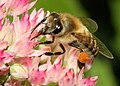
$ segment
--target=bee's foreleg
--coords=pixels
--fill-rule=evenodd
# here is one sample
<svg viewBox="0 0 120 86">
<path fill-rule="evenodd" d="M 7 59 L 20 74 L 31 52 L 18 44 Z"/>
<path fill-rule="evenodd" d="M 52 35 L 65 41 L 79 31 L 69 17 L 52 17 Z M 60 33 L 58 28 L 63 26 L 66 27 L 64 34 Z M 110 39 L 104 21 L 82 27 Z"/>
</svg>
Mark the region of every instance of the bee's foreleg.
<svg viewBox="0 0 120 86">
<path fill-rule="evenodd" d="M 37 35 L 30 39 L 32 40 L 36 38 L 41 35 L 43 31 L 41 31 L 43 30 L 39 31 Z"/>
<path fill-rule="evenodd" d="M 31 34 L 32 34 L 39 25 L 46 21 L 47 17 L 46 17 L 42 20 L 32 29 Z"/>
</svg>

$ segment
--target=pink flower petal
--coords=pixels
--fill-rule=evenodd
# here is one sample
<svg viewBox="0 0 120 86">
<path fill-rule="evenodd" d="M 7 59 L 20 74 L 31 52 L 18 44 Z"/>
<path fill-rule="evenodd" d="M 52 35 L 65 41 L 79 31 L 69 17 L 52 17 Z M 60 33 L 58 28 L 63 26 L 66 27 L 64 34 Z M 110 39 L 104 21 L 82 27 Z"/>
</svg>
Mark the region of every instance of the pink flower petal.
<svg viewBox="0 0 120 86">
<path fill-rule="evenodd" d="M 8 63 L 12 61 L 15 56 L 15 54 L 11 52 L 5 52 L 4 50 L 0 50 L 0 65 Z"/>
<path fill-rule="evenodd" d="M 41 71 L 37 69 L 36 71 L 36 69 L 31 72 L 29 78 L 30 76 L 29 81 L 30 79 L 31 83 L 35 84 L 39 84 L 43 85 L 46 84 L 46 70 L 43 70 Z"/>
<path fill-rule="evenodd" d="M 47 78 L 49 82 L 57 82 L 65 75 L 65 71 L 67 71 L 63 68 L 62 67 L 62 56 L 61 56 L 57 58 L 52 66 L 51 65 L 49 69 L 48 67 L 47 74 Z"/>
<path fill-rule="evenodd" d="M 8 42 L 4 41 L 0 41 L 0 50 L 3 50 L 7 48 L 8 44 Z"/>
<path fill-rule="evenodd" d="M 8 15 L 13 15 L 11 16 L 19 15 L 25 12 L 30 9 L 30 8 L 34 6 L 34 4 L 38 1 L 36 0 L 32 2 L 29 1 L 31 0 L 3 0 L 5 1 L 1 1 L 0 4 L 0 16 L 1 14 L 0 19 L 3 18 Z"/>
<path fill-rule="evenodd" d="M 97 80 L 98 80 L 98 77 L 96 75 L 95 77 L 91 77 L 84 79 L 83 79 L 80 81 L 81 85 L 81 86 L 85 85 L 90 86 L 94 86 L 95 85 Z"/>
<path fill-rule="evenodd" d="M 74 86 L 74 72 L 70 69 L 69 69 L 61 80 L 59 80 L 59 86 Z"/>
<path fill-rule="evenodd" d="M 3 18 L 0 18 L 0 31 L 2 28 L 2 22 Z"/>
</svg>

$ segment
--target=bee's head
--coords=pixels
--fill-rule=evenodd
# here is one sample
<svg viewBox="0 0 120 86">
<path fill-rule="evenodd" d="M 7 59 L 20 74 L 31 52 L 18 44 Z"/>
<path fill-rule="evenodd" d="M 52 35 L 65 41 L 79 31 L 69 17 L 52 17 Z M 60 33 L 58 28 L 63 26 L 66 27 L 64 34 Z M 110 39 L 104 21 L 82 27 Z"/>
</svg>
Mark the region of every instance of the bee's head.
<svg viewBox="0 0 120 86">
<path fill-rule="evenodd" d="M 46 24 L 43 31 L 43 34 L 47 34 L 60 35 L 58 34 L 62 31 L 63 27 L 58 13 L 51 13 L 46 19 Z"/>
<path fill-rule="evenodd" d="M 75 21 L 77 20 L 73 20 L 76 18 L 70 15 L 71 14 L 61 13 L 51 13 L 46 19 L 46 24 L 44 28 L 43 34 L 52 34 L 60 37 L 61 36 L 65 34 L 69 33 L 76 28 L 76 27 Z"/>
</svg>

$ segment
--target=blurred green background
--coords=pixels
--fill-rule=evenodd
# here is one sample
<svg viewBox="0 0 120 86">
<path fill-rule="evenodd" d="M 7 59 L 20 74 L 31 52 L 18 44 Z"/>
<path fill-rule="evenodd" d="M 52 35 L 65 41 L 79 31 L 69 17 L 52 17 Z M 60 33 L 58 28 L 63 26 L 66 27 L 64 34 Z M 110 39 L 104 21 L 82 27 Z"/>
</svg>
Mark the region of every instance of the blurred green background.
<svg viewBox="0 0 120 86">
<path fill-rule="evenodd" d="M 100 38 L 103 41 L 113 54 L 115 59 L 113 60 L 108 59 L 101 55 L 97 56 L 97 57 L 94 62 L 91 70 L 86 74 L 92 76 L 96 75 L 100 78 L 99 79 L 96 85 L 97 86 L 120 86 L 120 72 L 120 53 L 119 55 L 120 49 L 120 12 L 120 0 L 38 0 L 37 4 L 34 6 L 37 7 L 37 11 L 40 8 L 44 8 L 45 11 L 49 10 L 51 12 L 66 12 L 74 15 L 79 17 L 83 16 L 85 17 L 89 17 L 96 21 L 98 24 L 99 28 L 97 32 L 95 33 L 99 39 Z"/>
</svg>

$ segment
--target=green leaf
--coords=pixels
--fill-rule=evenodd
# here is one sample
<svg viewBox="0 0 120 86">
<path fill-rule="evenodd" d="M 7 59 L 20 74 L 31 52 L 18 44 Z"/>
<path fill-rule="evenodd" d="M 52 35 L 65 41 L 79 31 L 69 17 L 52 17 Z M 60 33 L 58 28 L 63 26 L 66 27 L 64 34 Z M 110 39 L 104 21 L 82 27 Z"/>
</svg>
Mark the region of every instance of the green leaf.
<svg viewBox="0 0 120 86">
<path fill-rule="evenodd" d="M 39 48 L 39 45 L 37 45 L 33 48 L 36 50 L 39 50 L 40 46 Z"/>
<path fill-rule="evenodd" d="M 39 40 L 37 41 L 39 42 L 45 42 L 46 40 L 46 36 L 44 36 Z"/>
<path fill-rule="evenodd" d="M 46 40 L 46 36 L 44 36 L 40 39 L 38 39 L 38 42 L 45 42 Z M 39 44 L 38 46 L 37 44 L 34 48 L 35 50 L 39 50 L 40 48 Z"/>
</svg>

